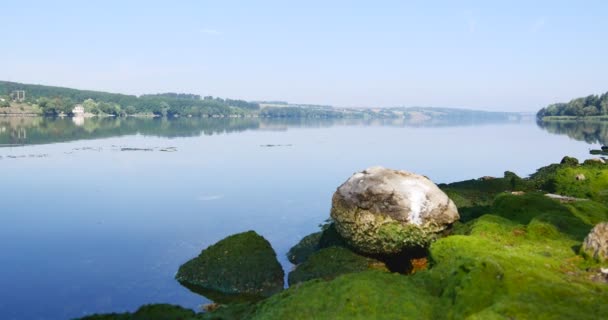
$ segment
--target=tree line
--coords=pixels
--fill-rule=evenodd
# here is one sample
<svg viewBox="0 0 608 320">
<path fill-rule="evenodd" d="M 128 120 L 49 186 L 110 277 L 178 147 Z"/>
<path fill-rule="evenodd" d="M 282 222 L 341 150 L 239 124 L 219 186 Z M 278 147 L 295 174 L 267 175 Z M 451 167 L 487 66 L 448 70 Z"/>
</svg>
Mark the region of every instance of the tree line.
<svg viewBox="0 0 608 320">
<path fill-rule="evenodd" d="M 241 100 L 225 99 L 209 96 L 203 98 L 199 95 L 179 93 L 171 93 L 151 94 L 139 96 L 49 86 L 25 84 L 4 81 L 0 81 L 0 95 L 10 96 L 14 90 L 22 90 L 26 92 L 25 103 L 39 107 L 45 115 L 70 114 L 76 105 L 81 104 L 86 112 L 97 114 L 106 114 L 120 116 L 142 113 L 146 113 L 161 116 L 221 116 L 240 115 L 259 110 L 259 104 Z"/>
<path fill-rule="evenodd" d="M 538 111 L 537 116 L 540 119 L 549 116 L 572 116 L 577 117 L 600 116 L 604 116 L 608 115 L 608 92 L 601 95 L 590 95 L 585 97 L 574 99 L 566 103 L 558 103 L 552 104 Z"/>
</svg>

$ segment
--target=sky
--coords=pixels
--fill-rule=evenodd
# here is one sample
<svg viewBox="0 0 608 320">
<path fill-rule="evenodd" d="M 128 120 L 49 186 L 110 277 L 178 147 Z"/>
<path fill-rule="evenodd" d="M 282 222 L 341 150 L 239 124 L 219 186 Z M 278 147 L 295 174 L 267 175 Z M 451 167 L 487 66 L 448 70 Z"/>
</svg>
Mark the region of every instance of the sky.
<svg viewBox="0 0 608 320">
<path fill-rule="evenodd" d="M 608 91 L 608 1 L 315 1 L 125 1 L 54 1 L 2 0 L 0 4 L 0 80 L 51 85 L 132 94 L 167 92 L 183 92 L 249 100 L 272 100 L 351 107 L 431 106 L 510 111 L 535 111 L 548 104 Z"/>
</svg>

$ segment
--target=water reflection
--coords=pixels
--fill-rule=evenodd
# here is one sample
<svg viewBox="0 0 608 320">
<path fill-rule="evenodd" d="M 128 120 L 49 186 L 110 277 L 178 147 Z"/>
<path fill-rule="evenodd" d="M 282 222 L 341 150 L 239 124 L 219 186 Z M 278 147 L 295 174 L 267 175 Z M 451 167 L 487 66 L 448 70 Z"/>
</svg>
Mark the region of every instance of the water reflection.
<svg viewBox="0 0 608 320">
<path fill-rule="evenodd" d="M 566 135 L 574 140 L 586 142 L 590 144 L 597 144 L 608 145 L 608 122 L 598 121 L 537 121 L 538 126 L 553 134 Z"/>
<path fill-rule="evenodd" d="M 510 123 L 523 121 L 519 118 L 507 120 L 468 118 L 444 119 L 431 119 L 423 122 L 401 118 L 391 119 L 349 119 L 289 118 L 279 119 L 257 118 L 176 118 L 169 119 L 163 118 L 115 118 L 111 117 L 101 118 L 68 118 L 9 117 L 0 119 L 0 147 L 5 146 L 31 145 L 104 138 L 140 134 L 145 136 L 166 137 L 190 137 L 204 135 L 209 135 L 250 130 L 285 131 L 292 127 L 302 127 L 319 128 L 335 126 L 374 126 L 419 127 L 468 126 L 489 123 Z"/>
</svg>

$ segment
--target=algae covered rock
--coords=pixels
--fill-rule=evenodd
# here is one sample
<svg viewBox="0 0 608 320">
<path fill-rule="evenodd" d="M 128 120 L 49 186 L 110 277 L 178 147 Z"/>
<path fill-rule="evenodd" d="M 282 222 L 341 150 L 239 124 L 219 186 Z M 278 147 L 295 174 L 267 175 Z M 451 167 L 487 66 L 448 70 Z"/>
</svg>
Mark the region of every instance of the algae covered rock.
<svg viewBox="0 0 608 320">
<path fill-rule="evenodd" d="M 608 222 L 604 222 L 596 225 L 584 240 L 581 250 L 582 250 L 584 254 L 592 258 L 601 262 L 608 261 Z"/>
<path fill-rule="evenodd" d="M 437 235 L 459 219 L 458 211 L 452 200 L 429 179 L 423 176 L 408 172 L 389 169 L 381 167 L 374 167 L 355 174 L 337 189 L 332 198 L 331 216 L 335 223 L 336 229 L 345 240 L 356 249 L 362 252 L 370 254 L 392 254 L 397 253 L 407 248 L 427 246 Z"/>
<path fill-rule="evenodd" d="M 384 263 L 374 259 L 361 256 L 343 247 L 329 247 L 314 253 L 304 262 L 298 266 L 295 270 L 289 273 L 288 278 L 288 282 L 290 286 L 297 283 L 319 278 L 327 280 L 332 279 L 342 274 L 359 272 L 371 269 L 382 269 L 386 270 Z"/>
<path fill-rule="evenodd" d="M 332 246 L 349 247 L 345 241 L 337 232 L 334 223 L 331 223 L 324 226 L 322 231 L 314 233 L 304 237 L 303 239 L 290 249 L 287 255 L 289 261 L 294 264 L 299 264 L 304 262 L 314 253 L 324 248 L 327 248 Z"/>
<path fill-rule="evenodd" d="M 203 250 L 199 256 L 181 265 L 175 278 L 183 285 L 194 291 L 215 300 L 222 298 L 222 294 L 233 295 L 247 295 L 253 297 L 262 297 L 269 296 L 282 290 L 284 283 L 284 272 L 276 258 L 276 254 L 267 240 L 253 231 L 249 231 L 230 236 Z M 219 293 L 218 297 L 213 295 Z"/>
<path fill-rule="evenodd" d="M 322 236 L 322 232 L 316 232 L 302 238 L 299 243 L 292 247 L 287 254 L 288 259 L 291 263 L 295 264 L 299 264 L 305 261 L 315 252 L 319 250 L 319 242 Z"/>
</svg>

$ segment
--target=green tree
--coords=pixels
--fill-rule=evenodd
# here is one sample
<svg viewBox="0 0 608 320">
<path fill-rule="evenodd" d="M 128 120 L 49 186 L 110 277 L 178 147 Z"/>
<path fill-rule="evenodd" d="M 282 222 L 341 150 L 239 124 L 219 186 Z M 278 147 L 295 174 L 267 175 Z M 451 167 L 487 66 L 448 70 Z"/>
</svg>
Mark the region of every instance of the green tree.
<svg viewBox="0 0 608 320">
<path fill-rule="evenodd" d="M 98 104 L 92 99 L 87 99 L 82 103 L 83 109 L 84 107 L 85 112 L 90 113 L 96 113 L 93 111 L 97 110 L 98 113 L 97 107 L 98 109 Z"/>
<path fill-rule="evenodd" d="M 124 110 L 127 115 L 132 115 L 136 113 L 137 113 L 137 111 L 135 107 L 130 105 L 131 106 L 127 106 Z"/>
</svg>

